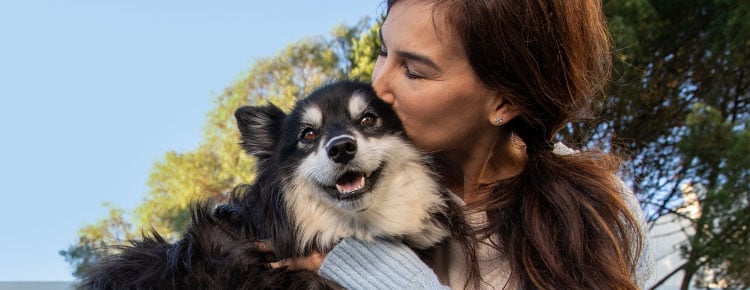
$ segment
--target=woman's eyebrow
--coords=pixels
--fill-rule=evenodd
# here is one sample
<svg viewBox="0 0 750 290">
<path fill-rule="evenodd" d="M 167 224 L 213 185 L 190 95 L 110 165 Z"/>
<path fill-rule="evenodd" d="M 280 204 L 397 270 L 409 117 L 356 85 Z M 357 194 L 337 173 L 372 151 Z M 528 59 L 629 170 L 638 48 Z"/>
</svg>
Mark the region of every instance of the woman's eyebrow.
<svg viewBox="0 0 750 290">
<path fill-rule="evenodd" d="M 405 51 L 397 51 L 396 54 L 401 57 L 410 60 L 422 63 L 429 66 L 438 71 L 442 73 L 442 69 L 433 61 L 429 57 L 419 54 L 411 52 Z M 382 25 L 378 30 L 378 35 L 380 39 L 381 45 L 383 47 L 388 47 L 385 44 L 382 31 Z"/>
<path fill-rule="evenodd" d="M 442 69 L 434 62 L 428 57 L 423 55 L 411 52 L 398 50 L 396 54 L 403 58 L 425 64 L 442 73 Z"/>
</svg>

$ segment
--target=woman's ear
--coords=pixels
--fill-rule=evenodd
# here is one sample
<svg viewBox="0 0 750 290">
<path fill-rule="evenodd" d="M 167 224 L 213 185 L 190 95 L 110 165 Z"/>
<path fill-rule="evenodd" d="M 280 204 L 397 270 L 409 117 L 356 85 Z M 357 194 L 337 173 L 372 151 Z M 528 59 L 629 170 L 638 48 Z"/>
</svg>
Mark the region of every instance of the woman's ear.
<svg viewBox="0 0 750 290">
<path fill-rule="evenodd" d="M 498 93 L 492 105 L 492 108 L 488 117 L 491 124 L 498 127 L 509 122 L 514 118 L 520 115 L 520 110 L 517 106 L 513 104 L 502 94 Z"/>
</svg>

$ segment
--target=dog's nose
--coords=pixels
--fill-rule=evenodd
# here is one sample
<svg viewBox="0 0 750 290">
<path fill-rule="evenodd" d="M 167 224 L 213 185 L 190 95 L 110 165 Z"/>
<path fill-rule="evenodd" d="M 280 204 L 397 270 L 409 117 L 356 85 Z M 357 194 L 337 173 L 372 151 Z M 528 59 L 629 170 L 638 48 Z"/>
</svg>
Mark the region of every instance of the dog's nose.
<svg viewBox="0 0 750 290">
<path fill-rule="evenodd" d="M 349 162 L 355 155 L 357 150 L 357 145 L 355 139 L 349 136 L 340 136 L 330 140 L 326 146 L 327 153 L 329 158 L 336 163 L 340 163 L 344 164 Z"/>
</svg>

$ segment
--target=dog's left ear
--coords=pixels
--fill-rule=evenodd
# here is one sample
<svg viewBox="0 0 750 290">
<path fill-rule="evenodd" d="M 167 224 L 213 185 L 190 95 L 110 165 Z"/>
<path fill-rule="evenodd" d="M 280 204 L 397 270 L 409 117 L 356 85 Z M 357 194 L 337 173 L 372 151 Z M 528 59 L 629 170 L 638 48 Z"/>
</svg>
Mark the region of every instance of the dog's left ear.
<svg viewBox="0 0 750 290">
<path fill-rule="evenodd" d="M 281 109 L 272 104 L 265 106 L 247 106 L 237 109 L 234 113 L 241 136 L 241 145 L 246 152 L 258 158 L 264 159 L 271 156 L 277 143 L 280 138 L 281 129 L 286 115 Z"/>
</svg>

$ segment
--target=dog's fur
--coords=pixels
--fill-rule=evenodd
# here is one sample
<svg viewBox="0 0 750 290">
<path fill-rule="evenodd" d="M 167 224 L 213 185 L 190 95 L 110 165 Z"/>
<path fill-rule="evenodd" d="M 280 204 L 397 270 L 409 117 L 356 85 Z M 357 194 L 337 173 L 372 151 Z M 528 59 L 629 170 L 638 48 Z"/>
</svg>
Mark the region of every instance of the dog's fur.
<svg viewBox="0 0 750 290">
<path fill-rule="evenodd" d="M 175 243 L 168 243 L 156 232 L 119 249 L 119 253 L 102 259 L 85 272 L 82 286 L 92 289 L 197 289 L 336 288 L 334 284 L 309 271 L 268 268 L 269 261 L 307 255 L 313 250 L 328 251 L 342 238 L 351 237 L 367 241 L 379 238 L 401 240 L 417 250 L 427 250 L 452 236 L 461 240 L 466 227 L 461 215 L 429 169 L 427 160 L 405 140 L 400 122 L 389 106 L 378 99 L 368 84 L 349 81 L 340 81 L 322 87 L 298 103 L 288 116 L 274 105 L 240 108 L 235 112 L 244 150 L 257 158 L 257 177 L 255 183 L 237 187 L 228 203 L 214 208 L 206 202 L 193 205 L 191 223 L 184 237 Z M 260 251 L 257 242 L 264 242 L 272 251 Z"/>
</svg>

